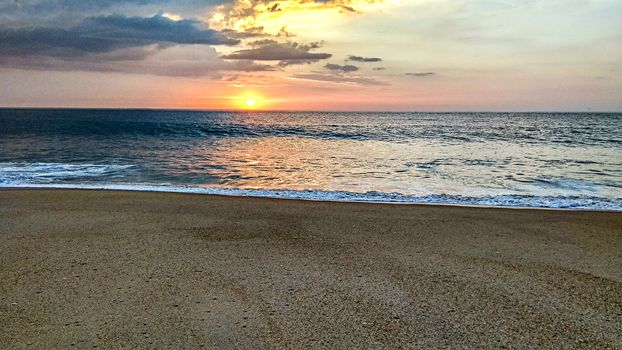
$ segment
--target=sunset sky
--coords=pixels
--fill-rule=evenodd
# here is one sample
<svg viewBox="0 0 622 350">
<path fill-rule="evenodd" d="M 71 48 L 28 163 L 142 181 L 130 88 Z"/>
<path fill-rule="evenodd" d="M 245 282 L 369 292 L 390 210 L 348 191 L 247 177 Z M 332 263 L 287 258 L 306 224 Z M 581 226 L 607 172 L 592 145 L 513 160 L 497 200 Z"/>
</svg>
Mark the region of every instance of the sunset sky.
<svg viewBox="0 0 622 350">
<path fill-rule="evenodd" d="M 0 0 L 0 107 L 120 107 L 226 109 L 441 111 L 470 110 L 489 111 L 622 111 L 622 0 L 555 0 L 491 1 L 407 0 L 273 1 L 251 0 L 215 1 L 183 0 L 90 1 L 76 0 Z"/>
</svg>

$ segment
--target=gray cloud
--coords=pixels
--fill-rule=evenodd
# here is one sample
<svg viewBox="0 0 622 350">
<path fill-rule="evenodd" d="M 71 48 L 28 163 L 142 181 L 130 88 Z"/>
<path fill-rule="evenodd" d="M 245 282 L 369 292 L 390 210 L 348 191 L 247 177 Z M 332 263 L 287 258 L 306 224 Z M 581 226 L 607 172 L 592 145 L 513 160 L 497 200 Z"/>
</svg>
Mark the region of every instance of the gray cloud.
<svg viewBox="0 0 622 350">
<path fill-rule="evenodd" d="M 86 17 L 116 13 L 120 13 L 136 15 L 156 12 L 164 8 L 168 11 L 173 11 L 192 16 L 200 10 L 210 6 L 221 4 L 230 0 L 0 0 L 0 23 L 8 25 L 33 25 L 48 22 L 62 18 L 62 20 L 74 23 Z"/>
<path fill-rule="evenodd" d="M 279 61 L 280 66 L 309 63 L 315 62 L 324 59 L 330 58 L 332 55 L 328 53 L 315 53 L 310 51 L 320 47 L 321 43 L 316 42 L 308 44 L 301 44 L 294 42 L 280 43 L 270 39 L 256 41 L 251 44 L 253 48 L 240 50 L 228 55 L 221 56 L 225 59 L 246 60 L 269 61 Z"/>
<path fill-rule="evenodd" d="M 349 84 L 362 85 L 389 85 L 388 83 L 371 78 L 362 77 L 358 76 L 348 76 L 332 74 L 312 73 L 303 73 L 299 74 L 295 74 L 291 77 L 297 79 L 319 81 L 337 83 Z"/>
<path fill-rule="evenodd" d="M 210 29 L 203 29 L 199 27 L 199 22 L 192 20 L 186 20 L 174 21 L 160 15 L 149 17 L 128 17 L 117 15 L 87 18 L 78 25 L 68 29 L 43 27 L 11 29 L 0 29 L 0 55 L 7 56 L 41 55 L 58 57 L 67 56 L 78 56 L 90 53 L 102 53 L 122 49 L 156 44 L 164 46 L 175 44 L 230 45 L 239 44 L 239 40 L 229 38 L 217 31 Z"/>
<path fill-rule="evenodd" d="M 363 12 L 357 10 L 350 6 L 344 5 L 340 5 L 340 7 L 343 11 L 344 10 L 348 12 L 357 13 L 359 14 Z"/>
<path fill-rule="evenodd" d="M 240 42 L 212 29 L 202 27 L 200 22 L 193 20 L 184 20 L 174 21 L 161 15 L 150 17 L 128 17 L 117 15 L 88 18 L 69 28 L 42 27 L 26 28 L 0 28 L 0 67 L 5 67 L 35 70 L 75 70 L 109 72 L 120 72 L 188 77 L 217 76 L 224 71 L 240 71 L 249 72 L 275 70 L 273 66 L 247 61 L 228 62 L 220 58 L 217 52 L 211 45 L 233 45 Z"/>
<path fill-rule="evenodd" d="M 421 77 L 427 77 L 432 76 L 436 74 L 435 72 L 415 72 L 413 73 L 406 73 L 404 74 L 408 76 Z"/>
<path fill-rule="evenodd" d="M 342 65 L 327 63 L 324 67 L 329 70 L 335 71 L 348 72 L 352 72 L 357 71 L 360 69 L 356 66 L 352 65 Z"/>
<path fill-rule="evenodd" d="M 386 67 L 376 67 L 372 69 L 375 71 L 379 71 L 386 70 Z"/>
<path fill-rule="evenodd" d="M 258 37 L 267 36 L 269 35 L 263 32 L 264 28 L 263 26 L 254 27 L 248 28 L 242 31 L 238 31 L 231 29 L 224 29 L 220 32 L 230 38 L 240 39 L 244 39 Z"/>
<path fill-rule="evenodd" d="M 252 61 L 239 61 L 229 62 L 221 59 L 215 49 L 209 46 L 204 47 L 184 46 L 173 46 L 163 49 L 157 45 L 153 45 L 145 47 L 124 49 L 106 53 L 89 54 L 75 58 L 44 56 L 25 56 L 18 60 L 6 60 L 0 56 L 0 66 L 7 67 L 34 70 L 45 70 L 68 71 L 74 70 L 104 72 L 116 72 L 146 74 L 165 76 L 201 77 L 209 76 L 216 77 L 227 71 L 247 72 L 268 71 L 275 70 L 274 66 L 258 64 Z"/>
<path fill-rule="evenodd" d="M 283 26 L 279 31 L 277 35 L 279 37 L 283 37 L 287 38 L 291 37 L 295 37 L 295 34 L 291 33 L 292 32 L 287 31 L 287 27 L 285 26 Z"/>
<path fill-rule="evenodd" d="M 381 62 L 382 60 L 381 58 L 373 57 L 366 57 L 350 55 L 348 56 L 348 60 L 358 62 Z"/>
</svg>

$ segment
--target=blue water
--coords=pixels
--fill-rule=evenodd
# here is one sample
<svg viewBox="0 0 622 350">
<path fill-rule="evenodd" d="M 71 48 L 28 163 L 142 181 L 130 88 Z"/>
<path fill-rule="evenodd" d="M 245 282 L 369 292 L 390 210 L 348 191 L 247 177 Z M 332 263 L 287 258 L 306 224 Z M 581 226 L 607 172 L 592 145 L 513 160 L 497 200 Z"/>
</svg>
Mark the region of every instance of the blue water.
<svg viewBox="0 0 622 350">
<path fill-rule="evenodd" d="M 432 203 L 613 210 L 622 212 L 622 114 L 555 113 L 376 113 L 151 111 L 147 110 L 22 110 L 0 109 L 0 187 L 65 187 L 130 189 L 331 200 Z"/>
</svg>

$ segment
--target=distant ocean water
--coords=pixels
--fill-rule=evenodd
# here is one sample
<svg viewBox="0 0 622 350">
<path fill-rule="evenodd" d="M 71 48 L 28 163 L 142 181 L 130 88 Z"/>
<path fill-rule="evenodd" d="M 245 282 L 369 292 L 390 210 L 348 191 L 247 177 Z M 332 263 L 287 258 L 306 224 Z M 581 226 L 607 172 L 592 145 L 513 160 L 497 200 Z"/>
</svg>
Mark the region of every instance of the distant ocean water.
<svg viewBox="0 0 622 350">
<path fill-rule="evenodd" d="M 248 112 L 165 111 L 145 110 L 72 110 L 0 109 L 0 187 L 51 187 L 127 189 L 328 200 L 424 203 L 590 209 L 622 211 L 622 114 L 593 113 L 411 113 Z"/>
</svg>

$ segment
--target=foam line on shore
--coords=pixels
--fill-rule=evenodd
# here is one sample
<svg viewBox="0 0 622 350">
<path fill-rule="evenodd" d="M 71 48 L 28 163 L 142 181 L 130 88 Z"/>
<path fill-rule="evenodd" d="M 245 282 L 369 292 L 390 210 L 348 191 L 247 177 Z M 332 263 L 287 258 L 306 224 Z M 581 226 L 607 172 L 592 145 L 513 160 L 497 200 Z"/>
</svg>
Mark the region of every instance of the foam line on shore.
<svg viewBox="0 0 622 350">
<path fill-rule="evenodd" d="M 164 184 L 33 184 L 24 183 L 14 184 L 0 184 L 0 188 L 45 189 L 79 189 L 102 190 L 118 190 L 148 192 L 185 193 L 213 195 L 268 198 L 345 202 L 397 203 L 408 204 L 434 204 L 483 207 L 501 207 L 586 210 L 609 211 L 622 211 L 622 199 L 581 196 L 542 196 L 520 195 L 501 195 L 476 197 L 439 194 L 433 194 L 422 196 L 410 196 L 397 193 L 370 192 L 364 193 L 359 193 L 344 191 L 245 189 L 210 187 L 184 186 Z"/>
</svg>

